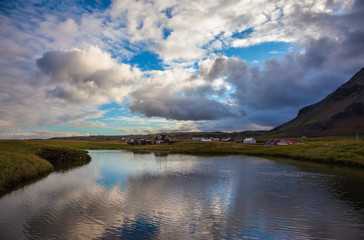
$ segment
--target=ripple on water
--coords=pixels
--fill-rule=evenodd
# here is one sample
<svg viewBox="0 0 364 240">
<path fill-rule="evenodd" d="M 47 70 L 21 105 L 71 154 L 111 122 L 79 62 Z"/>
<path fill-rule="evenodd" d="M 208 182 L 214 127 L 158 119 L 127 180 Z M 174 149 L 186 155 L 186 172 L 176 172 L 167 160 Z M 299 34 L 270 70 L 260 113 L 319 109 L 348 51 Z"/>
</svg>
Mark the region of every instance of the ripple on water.
<svg viewBox="0 0 364 240">
<path fill-rule="evenodd" d="M 358 186 L 344 181 L 364 183 L 351 174 L 344 176 L 328 171 L 313 170 L 257 158 L 240 156 L 220 157 L 201 157 L 178 155 L 171 155 L 160 157 L 153 154 L 136 155 L 119 151 L 89 151 L 93 159 L 89 165 L 63 173 L 52 174 L 40 181 L 23 189 L 0 198 L 0 237 L 6 239 L 21 238 L 39 239 L 235 239 L 356 239 L 364 234 L 364 213 L 360 207 L 364 200 L 357 193 L 353 199 L 353 186 Z"/>
</svg>

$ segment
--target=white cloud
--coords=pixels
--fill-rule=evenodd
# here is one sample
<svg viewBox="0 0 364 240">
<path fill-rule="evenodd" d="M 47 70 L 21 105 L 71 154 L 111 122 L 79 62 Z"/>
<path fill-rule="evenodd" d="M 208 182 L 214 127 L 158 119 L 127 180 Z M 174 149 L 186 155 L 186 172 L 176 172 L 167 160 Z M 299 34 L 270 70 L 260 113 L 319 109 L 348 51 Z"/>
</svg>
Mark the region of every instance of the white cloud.
<svg viewBox="0 0 364 240">
<path fill-rule="evenodd" d="M 30 131 L 18 129 L 10 129 L 12 130 L 1 131 L 0 134 L 0 139 L 46 139 L 54 137 L 61 137 L 82 136 L 89 136 L 89 133 L 69 132 L 52 131 L 42 130 L 38 130 Z"/>
<path fill-rule="evenodd" d="M 192 122 L 178 122 L 172 125 L 163 125 L 161 129 L 160 128 L 160 132 L 196 132 L 200 132 L 202 131 L 198 129 L 198 125 L 196 123 Z"/>
<path fill-rule="evenodd" d="M 96 106 L 87 103 L 79 104 L 73 104 L 60 99 L 46 97 L 45 88 L 41 86 L 35 86 L 22 82 L 14 84 L 11 81 L 7 82 L 0 82 L 0 101 L 3 105 L 0 109 L 0 120 L 9 124 L 5 127 L 30 127 L 52 125 L 56 125 L 83 121 L 89 118 L 94 118 L 101 117 L 105 112 L 98 110 Z"/>
<path fill-rule="evenodd" d="M 107 126 L 107 124 L 103 122 L 97 121 L 88 121 L 86 122 L 74 125 L 68 126 L 72 128 L 76 128 L 93 127 L 99 127 L 106 128 Z"/>
<path fill-rule="evenodd" d="M 125 135 L 126 134 L 151 134 L 156 133 L 159 131 L 156 129 L 151 128 L 153 127 L 121 127 L 116 129 L 120 131 Z"/>
<path fill-rule="evenodd" d="M 86 102 L 94 104 L 101 104 L 113 101 L 122 103 L 124 99 L 140 82 L 142 75 L 141 71 L 126 64 L 118 64 L 113 60 L 109 54 L 96 47 L 91 47 L 85 50 L 75 49 L 63 51 L 54 51 L 45 53 L 42 58 L 37 60 L 37 64 L 43 74 L 49 76 L 48 88 L 47 92 L 49 96 L 52 96 L 72 102 Z"/>
<path fill-rule="evenodd" d="M 362 42 L 363 38 L 361 1 L 312 0 L 296 1 L 279 0 L 275 1 L 171 1 L 157 0 L 152 2 L 146 0 L 136 1 L 113 1 L 110 7 L 102 12 L 97 10 L 89 11 L 68 3 L 53 9 L 49 5 L 34 8 L 31 1 L 21 4 L 15 3 L 15 7 L 0 16 L 0 104 L 0 128 L 54 125 L 58 124 L 80 126 L 94 125 L 103 126 L 101 122 L 90 123 L 87 119 L 101 117 L 105 112 L 98 109 L 99 105 L 111 102 L 122 104 L 129 100 L 134 111 L 149 116 L 158 116 L 173 119 L 221 119 L 214 125 L 210 122 L 199 122 L 198 127 L 185 125 L 192 130 L 208 124 L 219 129 L 241 129 L 242 125 L 233 121 L 241 121 L 241 117 L 253 110 L 272 109 L 278 106 L 295 108 L 309 101 L 307 95 L 317 94 L 317 98 L 335 87 L 349 75 L 363 65 Z M 242 59 L 217 55 L 212 51 L 233 47 L 245 47 L 271 41 L 294 43 L 293 50 L 280 60 L 273 59 L 261 64 L 265 68 L 251 65 Z M 144 72 L 126 62 L 141 51 L 152 51 L 158 54 L 167 70 Z M 256 122 L 257 126 L 270 126 L 273 124 Z M 250 124 L 255 119 L 251 119 L 243 124 Z M 149 124 L 145 121 L 137 120 L 142 124 Z M 37 72 L 35 61 L 41 71 Z M 177 124 L 173 128 L 184 128 Z M 257 114 L 259 121 L 264 117 Z M 240 116 L 234 120 L 231 115 Z"/>
</svg>

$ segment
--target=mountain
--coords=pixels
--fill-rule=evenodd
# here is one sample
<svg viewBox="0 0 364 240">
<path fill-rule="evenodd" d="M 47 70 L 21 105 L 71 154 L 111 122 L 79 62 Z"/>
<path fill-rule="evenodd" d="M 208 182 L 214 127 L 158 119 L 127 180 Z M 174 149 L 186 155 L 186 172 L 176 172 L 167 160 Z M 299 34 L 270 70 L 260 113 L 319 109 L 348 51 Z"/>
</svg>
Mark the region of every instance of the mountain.
<svg viewBox="0 0 364 240">
<path fill-rule="evenodd" d="M 301 109 L 298 113 L 297 117 L 290 121 L 271 130 L 269 134 L 272 134 L 282 136 L 317 136 L 328 135 L 347 134 L 364 133 L 364 67 L 359 72 L 354 75 L 351 79 L 319 102 Z"/>
</svg>

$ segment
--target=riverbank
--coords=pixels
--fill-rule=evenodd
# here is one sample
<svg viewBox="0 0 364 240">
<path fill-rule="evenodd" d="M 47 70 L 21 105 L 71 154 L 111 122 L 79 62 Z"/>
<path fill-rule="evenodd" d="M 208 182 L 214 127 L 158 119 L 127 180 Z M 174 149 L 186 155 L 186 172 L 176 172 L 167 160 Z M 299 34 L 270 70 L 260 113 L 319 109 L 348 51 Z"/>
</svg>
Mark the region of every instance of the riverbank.
<svg viewBox="0 0 364 240">
<path fill-rule="evenodd" d="M 43 158 L 60 157 L 56 162 L 63 162 L 67 159 L 77 159 L 78 157 L 73 154 L 81 153 L 80 158 L 88 161 L 80 150 L 94 150 L 98 149 L 119 150 L 126 150 L 138 152 L 154 152 L 166 154 L 216 155 L 239 154 L 267 157 L 275 157 L 314 162 L 347 166 L 358 168 L 364 168 L 364 141 L 347 140 L 333 141 L 307 141 L 302 144 L 283 146 L 268 146 L 261 144 L 247 144 L 231 142 L 205 142 L 184 140 L 170 144 L 132 146 L 120 141 L 95 141 L 73 140 L 0 140 L 0 194 L 17 185 L 29 179 L 36 178 L 51 172 L 55 169 L 53 164 Z M 48 150 L 48 157 L 42 154 L 47 149 L 55 149 L 56 151 L 52 153 Z"/>
<path fill-rule="evenodd" d="M 73 149 L 66 146 L 54 146 L 54 144 L 42 144 L 32 141 L 15 140 L 13 141 L 0 141 L 0 196 L 12 189 L 30 180 L 36 179 L 46 175 L 55 170 L 59 170 L 64 167 L 77 166 L 90 162 L 91 159 L 87 152 L 82 150 Z"/>
<path fill-rule="evenodd" d="M 147 145 L 126 147 L 126 149 L 140 152 L 144 151 L 187 154 L 212 155 L 239 154 L 267 157 L 277 157 L 321 163 L 341 165 L 360 168 L 364 168 L 364 141 L 346 140 L 342 140 L 338 141 L 310 141 L 300 144 L 281 146 L 272 146 L 260 144 L 248 144 L 229 142 L 211 142 L 185 141 L 179 142 L 169 145 Z"/>
</svg>

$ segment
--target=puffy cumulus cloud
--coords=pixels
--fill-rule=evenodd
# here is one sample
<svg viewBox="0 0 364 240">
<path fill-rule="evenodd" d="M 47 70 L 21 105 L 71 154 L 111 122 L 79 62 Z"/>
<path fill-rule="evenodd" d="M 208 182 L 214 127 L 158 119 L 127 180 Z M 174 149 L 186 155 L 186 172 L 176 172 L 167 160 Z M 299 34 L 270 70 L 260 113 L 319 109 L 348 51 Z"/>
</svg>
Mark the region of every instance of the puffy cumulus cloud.
<svg viewBox="0 0 364 240">
<path fill-rule="evenodd" d="M 199 128 L 207 130 L 220 129 L 224 130 L 245 129 L 249 127 L 260 126 L 264 128 L 278 125 L 293 118 L 299 108 L 313 103 L 323 98 L 347 80 L 364 66 L 364 41 L 364 32 L 358 23 L 364 21 L 364 13 L 363 3 L 356 1 L 352 8 L 347 8 L 341 14 L 335 14 L 330 11 L 310 11 L 303 9 L 295 8 L 295 15 L 296 25 L 300 28 L 312 25 L 311 28 L 323 29 L 328 35 L 320 33 L 312 37 L 308 35 L 295 44 L 293 51 L 278 59 L 272 58 L 263 63 L 262 67 L 255 67 L 240 59 L 217 55 L 200 62 L 199 67 L 199 74 L 207 83 L 217 79 L 222 79 L 233 87 L 228 98 L 247 114 L 238 121 L 228 118 L 213 122 L 207 122 L 199 123 Z M 312 7 L 320 8 L 313 3 Z"/>
<path fill-rule="evenodd" d="M 170 84 L 152 83 L 154 84 L 149 83 L 133 92 L 130 96 L 131 102 L 129 106 L 130 110 L 134 113 L 140 113 L 147 117 L 162 117 L 171 120 L 196 120 L 194 121 L 219 119 L 225 116 L 238 117 L 239 114 L 235 112 L 232 106 L 227 103 L 208 98 L 208 97 L 197 90 L 196 92 L 201 94 L 196 95 L 191 89 L 204 89 L 204 85 L 200 85 L 201 82 L 197 79 L 190 78 L 180 82 Z"/>
<path fill-rule="evenodd" d="M 207 80 L 207 81 L 211 82 L 219 78 L 228 78 L 230 83 L 236 85 L 247 77 L 248 71 L 248 66 L 245 61 L 235 57 L 229 58 L 220 54 L 212 58 L 200 62 L 199 67 L 199 72 L 203 79 Z"/>
<path fill-rule="evenodd" d="M 197 75 L 193 69 L 175 68 L 174 69 L 162 71 L 151 71 L 147 80 L 137 89 L 130 94 L 130 103 L 129 107 L 132 112 L 144 115 L 146 117 L 161 117 L 170 120 L 195 120 L 197 121 L 211 119 L 218 119 L 224 116 L 229 116 L 236 117 L 240 114 L 234 112 L 233 106 L 223 99 L 219 99 L 218 96 L 222 96 L 226 92 L 226 87 L 223 82 L 218 83 L 218 80 L 214 80 L 212 85 L 204 81 Z M 217 98 L 211 98 L 210 95 L 216 95 Z"/>
<path fill-rule="evenodd" d="M 167 119 L 180 120 L 193 120 L 197 121 L 204 120 L 214 120 L 222 118 L 228 116 L 237 116 L 233 111 L 229 105 L 213 100 L 205 98 L 193 97 L 178 97 L 166 94 L 157 98 L 134 99 L 129 107 L 133 113 L 138 113 L 142 114 L 147 117 L 163 117 Z"/>
<path fill-rule="evenodd" d="M 101 117 L 105 112 L 98 110 L 98 105 L 114 101 L 121 105 L 126 98 L 130 103 L 130 110 L 147 117 L 159 116 L 167 119 L 200 121 L 195 125 L 185 127 L 193 129 L 230 130 L 273 126 L 292 118 L 300 107 L 314 103 L 339 86 L 364 65 L 364 32 L 361 25 L 364 20 L 363 1 L 317 0 L 289 1 L 285 0 L 269 1 L 186 1 L 130 1 L 113 1 L 110 7 L 101 11 L 94 9 L 84 9 L 67 1 L 59 6 L 24 3 L 8 7 L 0 15 L 0 103 L 0 128 L 42 126 L 59 124 L 87 126 L 87 119 Z M 292 43 L 292 52 L 280 58 L 268 60 L 259 67 L 254 67 L 242 59 L 220 55 L 215 55 L 214 51 L 234 47 L 245 47 L 271 41 Z M 163 62 L 166 70 L 143 72 L 125 63 L 136 54 L 146 50 L 157 53 Z"/>
<path fill-rule="evenodd" d="M 98 110 L 96 106 L 85 103 L 79 104 L 73 104 L 63 100 L 54 98 L 47 97 L 43 86 L 34 86 L 25 81 L 18 83 L 10 81 L 0 81 L 0 101 L 2 105 L 0 109 L 0 120 L 3 122 L 2 127 L 16 128 L 23 127 L 30 127 L 62 124 L 84 121 L 89 118 L 97 118 L 102 116 L 106 112 Z"/>
<path fill-rule="evenodd" d="M 91 9 L 83 8 L 68 1 L 56 8 L 52 4 L 41 6 L 29 2 L 8 7 L 9 16 L 2 16 L 2 22 L 6 22 L 8 26 L 4 32 L 18 35 L 15 42 L 19 44 L 28 46 L 39 54 L 50 49 L 68 49 L 72 47 L 84 48 L 92 44 L 100 46 L 104 49 L 117 51 L 121 59 L 129 58 L 143 50 L 155 51 L 166 63 L 171 64 L 176 61 L 189 61 L 198 60 L 215 50 L 232 47 L 245 47 L 271 41 L 295 42 L 305 38 L 318 38 L 332 34 L 331 27 L 317 25 L 328 17 L 334 18 L 350 9 L 355 1 L 323 0 L 314 1 L 310 0 L 294 1 L 281 0 L 273 1 L 208 1 L 200 0 L 192 2 L 188 0 L 174 1 L 156 0 L 152 1 L 146 0 L 139 1 L 127 0 L 113 1 L 107 9 Z M 334 9 L 340 9 L 339 13 Z"/>
<path fill-rule="evenodd" d="M 86 102 L 94 104 L 102 104 L 113 100 L 117 102 L 122 103 L 125 97 L 137 86 L 140 81 L 142 74 L 140 70 L 127 64 L 118 64 L 111 58 L 110 54 L 104 52 L 97 47 L 91 47 L 85 50 L 73 49 L 66 51 L 53 51 L 45 53 L 42 57 L 37 60 L 37 65 L 41 72 L 49 77 L 49 88 L 47 92 L 49 96 L 54 96 L 72 102 Z"/>
<path fill-rule="evenodd" d="M 307 0 L 297 3 L 284 0 L 274 1 L 208 1 L 192 1 L 187 0 L 175 1 L 167 1 L 161 0 L 149 1 L 145 0 L 136 2 L 131 0 L 125 1 L 113 1 L 110 10 L 111 21 L 105 24 L 103 34 L 107 36 L 113 43 L 118 44 L 115 40 L 122 37 L 136 46 L 140 44 L 149 50 L 157 53 L 166 63 L 171 64 L 175 61 L 192 61 L 201 59 L 212 51 L 230 47 L 245 47 L 265 42 L 277 41 L 292 42 L 307 36 L 316 36 L 315 32 L 317 29 L 313 26 L 297 29 L 295 25 L 290 23 L 295 14 L 295 9 L 303 8 L 305 12 L 324 13 L 332 13 L 332 9 L 336 7 L 344 10 L 348 4 L 343 4 L 339 1 L 331 1 L 328 5 L 326 0 L 315 1 Z M 242 34 L 246 30 L 252 30 L 252 33 Z"/>
<path fill-rule="evenodd" d="M 231 47 L 246 47 L 266 42 L 294 42 L 310 38 L 316 39 L 332 34 L 330 26 L 319 26 L 320 22 L 328 18 L 335 18 L 341 13 L 348 12 L 355 1 L 318 0 L 291 1 L 282 0 L 274 1 L 208 1 L 190 1 L 186 0 L 176 1 L 167 1 L 161 0 L 149 1 L 145 0 L 136 2 L 129 0 L 127 1 L 114 1 L 110 10 L 111 21 L 105 25 L 104 33 L 113 41 L 118 37 L 117 31 L 123 32 L 124 38 L 137 46 L 141 45 L 149 50 L 157 53 L 166 63 L 171 64 L 176 61 L 193 61 L 201 59 L 213 51 Z M 339 14 L 335 9 L 341 9 Z"/>
</svg>

